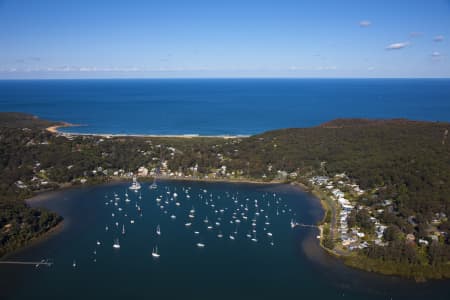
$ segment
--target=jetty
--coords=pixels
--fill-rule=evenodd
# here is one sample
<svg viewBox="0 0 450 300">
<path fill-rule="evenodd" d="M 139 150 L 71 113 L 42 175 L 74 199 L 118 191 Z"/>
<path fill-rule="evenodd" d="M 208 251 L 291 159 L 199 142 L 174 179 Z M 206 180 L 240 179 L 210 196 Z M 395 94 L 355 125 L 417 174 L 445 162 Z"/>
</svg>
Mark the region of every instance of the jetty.
<svg viewBox="0 0 450 300">
<path fill-rule="evenodd" d="M 53 262 L 47 259 L 44 259 L 40 261 L 0 261 L 0 264 L 19 265 L 32 265 L 36 267 L 42 266 L 46 266 L 49 267 L 53 265 Z"/>
<path fill-rule="evenodd" d="M 312 228 L 320 228 L 316 225 L 306 224 L 300 223 L 296 223 L 295 222 L 294 227 L 298 227 L 297 226 L 299 227 Z"/>
</svg>

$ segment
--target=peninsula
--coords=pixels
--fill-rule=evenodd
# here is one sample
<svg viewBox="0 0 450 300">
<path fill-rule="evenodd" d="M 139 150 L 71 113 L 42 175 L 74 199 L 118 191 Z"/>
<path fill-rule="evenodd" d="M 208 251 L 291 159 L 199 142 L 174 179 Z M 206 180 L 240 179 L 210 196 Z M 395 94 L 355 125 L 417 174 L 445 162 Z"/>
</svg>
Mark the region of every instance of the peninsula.
<svg viewBox="0 0 450 300">
<path fill-rule="evenodd" d="M 61 133 L 56 128 L 69 124 L 43 120 L 30 115 L 18 113 L 0 113 L 0 255 L 5 255 L 49 231 L 62 220 L 54 213 L 28 207 L 23 200 L 38 193 L 63 187 L 101 183 L 116 179 L 129 180 L 134 176 L 149 178 L 156 176 L 194 180 L 252 181 L 265 183 L 278 182 L 297 184 L 312 192 L 320 199 L 326 212 L 321 224 L 321 245 L 333 255 L 341 257 L 348 265 L 370 271 L 403 276 L 420 280 L 435 278 L 450 278 L 450 223 L 448 217 L 450 209 L 450 146 L 447 140 L 449 123 L 412 121 L 403 119 L 391 120 L 339 119 L 311 128 L 296 128 L 271 131 L 249 137 L 159 136 L 126 136 Z"/>
</svg>

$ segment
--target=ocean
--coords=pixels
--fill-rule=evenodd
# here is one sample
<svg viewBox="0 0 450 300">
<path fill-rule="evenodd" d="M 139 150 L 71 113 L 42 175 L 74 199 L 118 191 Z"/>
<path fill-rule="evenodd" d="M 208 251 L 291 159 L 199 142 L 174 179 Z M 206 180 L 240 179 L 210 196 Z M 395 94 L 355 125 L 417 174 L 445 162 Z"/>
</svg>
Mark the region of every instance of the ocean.
<svg viewBox="0 0 450 300">
<path fill-rule="evenodd" d="M 143 183 L 140 192 L 129 191 L 130 183 L 118 183 L 64 190 L 41 196 L 30 202 L 32 206 L 45 207 L 64 216 L 63 228 L 43 241 L 13 254 L 7 260 L 36 261 L 49 258 L 53 263 L 52 267 L 28 265 L 0 265 L 0 297 L 6 300 L 39 299 L 228 299 L 390 299 L 447 299 L 449 292 L 448 281 L 435 281 L 417 284 L 412 281 L 378 275 L 345 267 L 342 262 L 326 254 L 318 245 L 316 228 L 290 227 L 291 221 L 307 224 L 314 224 L 323 217 L 323 212 L 317 199 L 293 186 L 278 184 L 271 185 L 169 181 L 158 181 L 158 189 L 149 189 L 149 183 Z M 159 258 L 151 257 L 154 247 L 158 247 Z M 117 239 L 121 249 L 112 248 Z M 155 233 L 159 224 L 160 234 Z M 198 247 L 198 243 L 203 243 L 204 247 Z"/>
<path fill-rule="evenodd" d="M 416 120 L 439 121 L 450 121 L 450 79 L 159 79 L 121 80 L 8 80 L 0 81 L 0 111 L 16 111 L 30 113 L 46 119 L 81 124 L 85 126 L 66 128 L 62 131 L 85 133 L 152 134 L 247 135 L 255 134 L 274 129 L 297 127 L 312 127 L 336 118 L 406 118 Z"/>
</svg>

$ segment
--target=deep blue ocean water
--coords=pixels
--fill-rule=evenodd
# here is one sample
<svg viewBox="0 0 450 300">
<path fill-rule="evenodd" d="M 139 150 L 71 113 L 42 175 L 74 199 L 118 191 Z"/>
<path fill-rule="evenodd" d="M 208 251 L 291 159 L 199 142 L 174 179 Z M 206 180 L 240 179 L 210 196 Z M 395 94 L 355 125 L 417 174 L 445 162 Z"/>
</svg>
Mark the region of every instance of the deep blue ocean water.
<svg viewBox="0 0 450 300">
<path fill-rule="evenodd" d="M 31 113 L 47 119 L 87 125 L 64 130 L 73 132 L 96 133 L 160 134 L 185 134 L 218 135 L 254 134 L 278 128 L 315 126 L 335 118 L 351 117 L 366 118 L 408 118 L 416 120 L 443 121 L 450 121 L 450 79 L 201 79 L 147 80 L 46 80 L 0 81 L 0 111 L 17 111 Z"/>
</svg>

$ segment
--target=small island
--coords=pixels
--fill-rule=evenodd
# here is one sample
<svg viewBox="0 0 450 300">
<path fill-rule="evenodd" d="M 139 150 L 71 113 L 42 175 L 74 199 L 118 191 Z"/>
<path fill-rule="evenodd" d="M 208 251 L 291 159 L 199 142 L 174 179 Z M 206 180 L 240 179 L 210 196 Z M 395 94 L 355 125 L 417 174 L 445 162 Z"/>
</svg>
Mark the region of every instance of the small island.
<svg viewBox="0 0 450 300">
<path fill-rule="evenodd" d="M 222 137 L 122 136 L 61 133 L 56 128 L 70 124 L 43 120 L 33 116 L 20 113 L 0 113 L 0 183 L 0 256 L 4 256 L 42 236 L 60 223 L 62 218 L 51 212 L 29 207 L 24 200 L 39 193 L 67 187 L 102 183 L 114 180 L 130 180 L 134 176 L 150 180 L 154 177 L 191 180 L 246 181 L 265 183 L 278 182 L 298 185 L 316 195 L 326 212 L 320 225 L 320 243 L 329 253 L 342 259 L 347 265 L 369 271 L 402 276 L 418 280 L 450 278 L 450 196 L 450 147 L 448 139 L 449 123 L 412 121 L 402 119 L 390 120 L 342 119 L 332 121 L 317 127 L 282 129 L 247 137 Z"/>
</svg>

